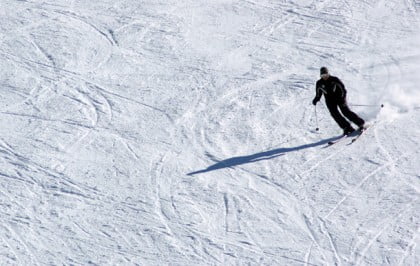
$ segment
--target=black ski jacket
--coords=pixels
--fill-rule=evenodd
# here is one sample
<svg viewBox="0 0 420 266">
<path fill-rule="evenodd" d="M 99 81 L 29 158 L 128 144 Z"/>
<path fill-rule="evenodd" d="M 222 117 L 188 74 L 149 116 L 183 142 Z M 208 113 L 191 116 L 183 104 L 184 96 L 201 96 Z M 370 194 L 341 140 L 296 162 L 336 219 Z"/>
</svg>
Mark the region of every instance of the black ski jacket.
<svg viewBox="0 0 420 266">
<path fill-rule="evenodd" d="M 346 94 L 347 93 L 344 85 L 339 78 L 338 78 L 334 76 L 328 76 L 330 77 L 326 80 L 322 79 L 322 78 L 317 81 L 316 84 L 316 95 L 312 102 L 315 104 L 319 101 L 322 96 L 323 95 L 324 95 L 327 103 L 335 103 L 340 104 L 345 102 Z"/>
</svg>

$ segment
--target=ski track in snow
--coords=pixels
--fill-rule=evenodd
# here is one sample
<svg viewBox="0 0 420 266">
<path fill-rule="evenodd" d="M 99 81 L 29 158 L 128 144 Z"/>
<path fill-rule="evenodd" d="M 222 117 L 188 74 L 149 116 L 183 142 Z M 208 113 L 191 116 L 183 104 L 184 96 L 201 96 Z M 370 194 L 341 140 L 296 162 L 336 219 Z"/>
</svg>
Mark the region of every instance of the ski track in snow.
<svg viewBox="0 0 420 266">
<path fill-rule="evenodd" d="M 0 104 L 0 221 L 0 265 L 303 265 L 418 265 L 419 204 L 419 118 L 418 67 L 420 63 L 420 3 L 411 0 L 339 1 L 288 0 L 146 1 L 115 0 L 83 1 L 21 1 L 3 0 L 0 4 Z M 327 142 L 341 133 L 322 102 L 317 107 L 319 125 L 315 125 L 312 101 L 319 68 L 324 64 L 346 84 L 350 104 L 385 104 L 385 108 L 351 107 L 370 121 L 381 121 L 350 146 L 346 140 L 325 149 Z"/>
</svg>

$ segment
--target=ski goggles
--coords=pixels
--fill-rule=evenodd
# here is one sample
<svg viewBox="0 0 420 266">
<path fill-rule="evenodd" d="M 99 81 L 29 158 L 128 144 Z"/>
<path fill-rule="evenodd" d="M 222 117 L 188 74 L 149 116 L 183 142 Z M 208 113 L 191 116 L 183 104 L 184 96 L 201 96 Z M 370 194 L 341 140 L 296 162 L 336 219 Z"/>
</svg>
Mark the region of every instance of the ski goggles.
<svg viewBox="0 0 420 266">
<path fill-rule="evenodd" d="M 330 75 L 327 73 L 323 73 L 325 74 L 321 74 L 320 77 L 322 78 L 326 78 Z"/>
</svg>

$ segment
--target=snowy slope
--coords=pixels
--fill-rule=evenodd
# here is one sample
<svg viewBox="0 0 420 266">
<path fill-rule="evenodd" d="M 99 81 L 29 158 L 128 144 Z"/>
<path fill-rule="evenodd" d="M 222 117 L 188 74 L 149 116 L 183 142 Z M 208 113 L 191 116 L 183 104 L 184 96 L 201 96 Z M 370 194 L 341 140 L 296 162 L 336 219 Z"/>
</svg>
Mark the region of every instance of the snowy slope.
<svg viewBox="0 0 420 266">
<path fill-rule="evenodd" d="M 420 2 L 416 0 L 331 1 L 297 0 L 194 0 L 175 1 L 95 0 L 0 0 L 0 265 L 393 265 L 419 265 L 420 124 Z M 375 107 L 352 106 L 353 110 L 375 125 L 352 146 L 346 141 L 324 149 L 326 142 L 341 133 L 322 102 L 317 107 L 320 131 L 315 131 L 316 123 L 311 101 L 315 92 L 314 84 L 323 65 L 345 82 L 350 104 L 367 104 Z"/>
</svg>

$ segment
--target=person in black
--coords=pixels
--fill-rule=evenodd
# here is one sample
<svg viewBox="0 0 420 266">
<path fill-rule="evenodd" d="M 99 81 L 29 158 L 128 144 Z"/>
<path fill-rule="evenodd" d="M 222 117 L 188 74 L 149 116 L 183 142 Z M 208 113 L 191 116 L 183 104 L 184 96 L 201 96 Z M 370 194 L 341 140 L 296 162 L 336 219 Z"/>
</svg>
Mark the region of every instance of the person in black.
<svg viewBox="0 0 420 266">
<path fill-rule="evenodd" d="M 316 82 L 316 95 L 312 102 L 315 106 L 324 94 L 327 107 L 331 115 L 337 123 L 343 130 L 345 135 L 347 135 L 355 131 L 355 130 L 347 120 L 343 116 L 343 115 L 352 122 L 358 126 L 360 131 L 363 130 L 365 121 L 356 114 L 350 110 L 347 104 L 346 99 L 346 90 L 344 85 L 339 78 L 330 75 L 326 67 L 321 67 L 320 72 L 321 79 Z M 338 110 L 338 107 L 341 111 L 341 114 Z"/>
</svg>

